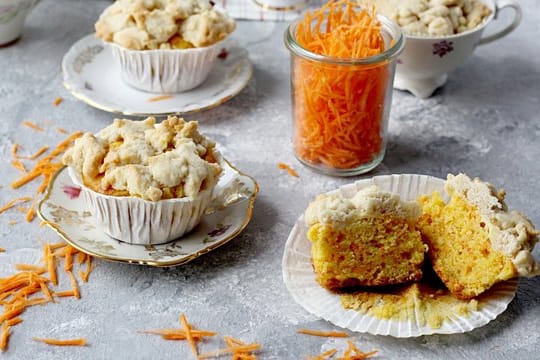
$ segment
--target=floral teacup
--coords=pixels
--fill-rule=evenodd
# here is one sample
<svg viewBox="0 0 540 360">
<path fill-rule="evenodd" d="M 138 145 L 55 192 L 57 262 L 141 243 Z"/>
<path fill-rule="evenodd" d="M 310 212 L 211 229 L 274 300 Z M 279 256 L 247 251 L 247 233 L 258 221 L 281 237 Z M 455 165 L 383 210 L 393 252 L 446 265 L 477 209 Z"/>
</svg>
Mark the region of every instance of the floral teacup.
<svg viewBox="0 0 540 360">
<path fill-rule="evenodd" d="M 486 44 L 505 36 L 518 26 L 521 20 L 522 14 L 520 6 L 517 0 L 479 0 L 491 9 L 491 14 L 478 26 L 465 32 L 443 37 L 420 36 L 406 35 L 406 47 L 397 60 L 396 74 L 393 88 L 409 91 L 419 98 L 427 98 L 439 87 L 445 84 L 447 80 L 447 74 L 463 63 L 473 52 L 476 46 Z M 482 37 L 484 29 L 492 20 L 496 19 L 501 10 L 506 8 L 512 8 L 514 12 L 514 17 L 512 22 L 501 30 L 489 36 Z"/>
<path fill-rule="evenodd" d="M 30 11 L 40 0 L 0 0 L 0 46 L 13 42 L 21 36 L 25 19 Z"/>
</svg>

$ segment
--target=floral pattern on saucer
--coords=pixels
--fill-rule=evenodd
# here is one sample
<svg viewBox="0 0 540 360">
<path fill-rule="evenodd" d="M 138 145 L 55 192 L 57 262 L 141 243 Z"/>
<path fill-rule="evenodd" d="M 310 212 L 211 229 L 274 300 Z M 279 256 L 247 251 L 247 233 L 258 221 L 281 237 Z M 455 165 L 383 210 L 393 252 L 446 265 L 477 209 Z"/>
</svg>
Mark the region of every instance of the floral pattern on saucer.
<svg viewBox="0 0 540 360">
<path fill-rule="evenodd" d="M 258 190 L 258 185 L 253 179 L 234 168 L 231 164 L 224 160 L 222 166 L 224 171 L 217 186 L 212 206 L 196 228 L 186 235 L 169 243 L 157 245 L 131 245 L 117 240 L 105 234 L 94 219 L 79 196 L 78 187 L 73 184 L 65 167 L 57 173 L 49 188 L 46 196 L 39 205 L 38 214 L 46 223 L 70 244 L 79 250 L 99 258 L 115 261 L 154 266 L 172 266 L 184 264 L 212 250 L 236 237 L 247 225 L 250 220 L 253 206 Z"/>
<path fill-rule="evenodd" d="M 215 66 L 204 83 L 192 90 L 174 94 L 162 94 L 150 93 L 135 89 L 126 84 L 121 78 L 120 69 L 116 68 L 111 49 L 104 43 L 92 34 L 82 38 L 73 45 L 65 55 L 62 62 L 64 85 L 78 99 L 92 106 L 105 111 L 127 115 L 144 116 L 157 115 L 184 114 L 208 109 L 219 105 L 229 100 L 240 92 L 248 83 L 252 74 L 252 66 L 246 49 L 228 42 L 226 46 L 226 56 L 219 56 Z"/>
</svg>

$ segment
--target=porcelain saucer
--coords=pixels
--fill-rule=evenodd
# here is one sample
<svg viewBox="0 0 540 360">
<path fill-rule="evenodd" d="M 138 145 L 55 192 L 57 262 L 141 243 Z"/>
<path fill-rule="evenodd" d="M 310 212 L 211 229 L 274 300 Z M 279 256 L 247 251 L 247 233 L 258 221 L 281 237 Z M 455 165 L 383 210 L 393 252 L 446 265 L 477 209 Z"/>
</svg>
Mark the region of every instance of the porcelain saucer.
<svg viewBox="0 0 540 360">
<path fill-rule="evenodd" d="M 317 283 L 311 259 L 311 243 L 307 236 L 308 228 L 302 215 L 296 222 L 290 234 L 285 247 L 282 265 L 284 283 L 295 301 L 311 313 L 336 325 L 353 331 L 404 338 L 424 335 L 464 333 L 485 325 L 505 311 L 508 305 L 513 299 L 517 290 L 518 280 L 514 279 L 497 284 L 485 293 L 476 298 L 478 309 L 470 311 L 468 316 L 453 309 L 451 313 L 445 314 L 447 317 L 438 328 L 432 327 L 423 320 L 428 316 L 426 308 L 415 308 L 414 316 L 399 320 L 378 318 L 367 313 L 343 308 L 340 294 L 328 291 Z M 430 176 L 402 174 L 378 176 L 345 185 L 326 194 L 331 195 L 340 194 L 346 198 L 351 198 L 361 189 L 374 185 L 378 186 L 381 190 L 399 194 L 403 200 L 416 200 L 420 194 L 429 194 L 435 191 L 444 194 L 444 180 Z"/>
<path fill-rule="evenodd" d="M 67 168 L 60 169 L 49 187 L 46 195 L 39 205 L 38 213 L 42 220 L 71 245 L 81 251 L 96 257 L 107 260 L 154 266 L 174 266 L 184 264 L 222 245 L 236 237 L 247 225 L 251 218 L 254 202 L 258 192 L 258 186 L 254 179 L 238 170 L 225 160 L 223 160 L 223 173 L 215 191 L 215 199 L 197 227 L 186 235 L 169 243 L 158 245 L 131 245 L 117 240 L 105 234 L 96 222 L 80 196 L 80 188 L 74 185 L 68 174 Z"/>
<path fill-rule="evenodd" d="M 76 98 L 92 106 L 105 111 L 127 115 L 141 116 L 183 114 L 204 110 L 220 105 L 235 96 L 247 85 L 252 74 L 252 66 L 249 60 L 247 50 L 237 45 L 226 45 L 219 58 L 213 70 L 203 84 L 189 91 L 173 94 L 162 94 L 150 93 L 135 89 L 122 81 L 119 69 L 115 65 L 110 48 L 92 34 L 82 38 L 73 45 L 64 56 L 62 63 L 64 85 Z"/>
</svg>

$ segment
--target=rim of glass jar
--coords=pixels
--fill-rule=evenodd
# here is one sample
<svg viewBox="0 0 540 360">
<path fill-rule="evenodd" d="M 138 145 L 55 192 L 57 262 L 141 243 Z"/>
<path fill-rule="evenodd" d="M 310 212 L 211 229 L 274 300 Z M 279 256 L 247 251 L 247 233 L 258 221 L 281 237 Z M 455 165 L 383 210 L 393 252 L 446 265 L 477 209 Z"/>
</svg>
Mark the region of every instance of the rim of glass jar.
<svg viewBox="0 0 540 360">
<path fill-rule="evenodd" d="M 295 31 L 298 24 L 303 18 L 300 18 L 289 25 L 285 33 L 285 46 L 293 53 L 307 59 L 318 62 L 322 62 L 337 65 L 367 65 L 379 63 L 383 61 L 395 59 L 402 51 L 405 45 L 405 37 L 400 27 L 392 21 L 383 15 L 377 14 L 377 18 L 381 23 L 382 27 L 382 31 L 387 31 L 392 37 L 392 39 L 397 39 L 394 44 L 383 52 L 373 56 L 361 58 L 340 58 L 322 55 L 307 50 L 296 41 Z"/>
</svg>

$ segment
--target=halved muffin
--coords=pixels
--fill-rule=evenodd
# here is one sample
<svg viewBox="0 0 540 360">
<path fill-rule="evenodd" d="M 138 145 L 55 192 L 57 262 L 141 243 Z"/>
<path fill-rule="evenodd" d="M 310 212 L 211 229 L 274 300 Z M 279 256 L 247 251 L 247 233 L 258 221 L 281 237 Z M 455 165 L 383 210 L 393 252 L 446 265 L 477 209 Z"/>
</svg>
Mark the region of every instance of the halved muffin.
<svg viewBox="0 0 540 360">
<path fill-rule="evenodd" d="M 530 253 L 538 240 L 538 232 L 527 218 L 518 212 L 508 210 L 504 201 L 505 191 L 497 191 L 492 185 L 477 178 L 473 180 L 462 173 L 456 176 L 449 175 L 445 184 L 445 189 L 451 199 L 446 204 L 438 193 L 419 198 L 423 213 L 419 220 L 418 225 L 423 237 L 429 248 L 428 255 L 437 274 L 452 293 L 460 299 L 470 299 L 491 288 L 495 283 L 519 276 L 532 276 L 540 273 L 540 269 Z"/>
<path fill-rule="evenodd" d="M 418 203 L 401 201 L 398 195 L 381 191 L 375 186 L 361 190 L 351 200 L 339 195 L 328 196 L 322 195 L 309 205 L 305 215 L 305 220 L 309 228 L 307 236 L 312 242 L 312 262 L 318 281 L 323 287 L 333 290 L 356 286 L 379 286 L 396 284 L 420 280 L 422 273 L 421 269 L 426 248 L 414 223 L 420 214 Z"/>
</svg>

